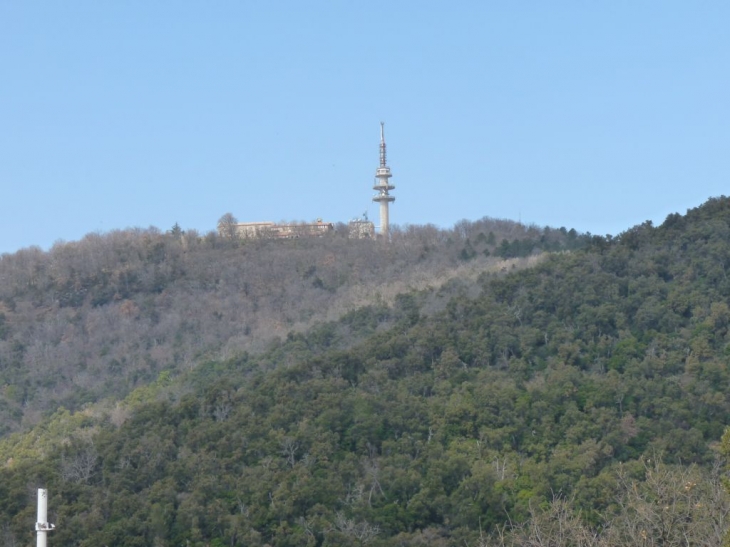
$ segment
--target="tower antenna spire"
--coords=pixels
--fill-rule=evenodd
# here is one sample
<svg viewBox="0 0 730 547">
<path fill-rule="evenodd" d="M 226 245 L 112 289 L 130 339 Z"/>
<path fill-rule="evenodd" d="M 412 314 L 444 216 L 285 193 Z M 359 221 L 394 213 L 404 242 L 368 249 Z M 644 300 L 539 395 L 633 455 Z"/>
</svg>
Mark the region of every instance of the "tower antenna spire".
<svg viewBox="0 0 730 547">
<path fill-rule="evenodd" d="M 389 233 L 389 203 L 395 201 L 395 197 L 390 195 L 389 191 L 395 188 L 389 181 L 392 175 L 390 169 L 387 165 L 386 150 L 386 145 L 384 135 L 384 122 L 381 122 L 380 159 L 380 164 L 376 171 L 376 181 L 373 189 L 377 191 L 377 195 L 373 197 L 373 201 L 380 203 L 380 233 L 383 238 L 387 240 Z"/>
</svg>

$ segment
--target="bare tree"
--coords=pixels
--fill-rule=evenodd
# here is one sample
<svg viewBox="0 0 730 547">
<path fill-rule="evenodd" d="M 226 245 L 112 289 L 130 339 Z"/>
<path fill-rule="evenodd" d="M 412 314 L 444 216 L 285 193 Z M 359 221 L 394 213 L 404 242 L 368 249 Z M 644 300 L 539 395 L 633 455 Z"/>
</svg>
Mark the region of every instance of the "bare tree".
<svg viewBox="0 0 730 547">
<path fill-rule="evenodd" d="M 233 215 L 232 213 L 228 212 L 221 216 L 217 224 L 218 231 L 221 236 L 228 239 L 234 239 L 236 236 L 236 232 L 238 221 Z"/>
<path fill-rule="evenodd" d="M 645 466 L 645 481 L 636 481 L 622 471 L 617 475 L 624 493 L 619 500 L 620 513 L 607 525 L 604 544 L 619 546 L 676 547 L 689 545 L 708 547 L 721 545 L 726 532 L 730 503 L 721 483 L 718 466 L 709 477 L 695 466 L 684 467 L 668 466 L 658 462 L 646 461 Z"/>
<path fill-rule="evenodd" d="M 487 537 L 482 533 L 477 547 L 600 547 L 600 539 L 597 533 L 585 525 L 572 509 L 571 501 L 556 496 L 546 510 L 541 510 L 531 507 L 529 520 L 522 524 L 512 524 L 499 529 L 491 536 Z"/>
<path fill-rule="evenodd" d="M 87 440 L 72 453 L 63 455 L 61 463 L 61 476 L 65 481 L 88 483 L 95 473 L 98 460 L 98 455 L 92 440 Z"/>
<path fill-rule="evenodd" d="M 362 521 L 358 522 L 353 519 L 346 518 L 343 513 L 337 512 L 335 516 L 334 529 L 346 537 L 357 542 L 356 545 L 367 545 L 375 540 L 380 531 L 379 526 L 370 524 L 366 521 Z"/>
<path fill-rule="evenodd" d="M 696 467 L 669 466 L 646 460 L 643 481 L 633 477 L 622 468 L 617 475 L 619 491 L 616 501 L 617 512 L 605 515 L 603 524 L 594 529 L 584 523 L 570 501 L 563 498 L 555 498 L 546 510 L 531 509 L 528 521 L 521 524 L 511 524 L 499 529 L 489 537 L 481 536 L 477 547 L 557 547 L 562 546 L 589 547 L 718 547 L 723 545 L 730 513 L 730 501 L 722 485 L 720 464 L 709 475 Z"/>
<path fill-rule="evenodd" d="M 281 452 L 290 467 L 294 467 L 296 460 L 296 456 L 299 449 L 299 443 L 294 439 L 290 437 L 285 437 L 281 443 Z"/>
</svg>

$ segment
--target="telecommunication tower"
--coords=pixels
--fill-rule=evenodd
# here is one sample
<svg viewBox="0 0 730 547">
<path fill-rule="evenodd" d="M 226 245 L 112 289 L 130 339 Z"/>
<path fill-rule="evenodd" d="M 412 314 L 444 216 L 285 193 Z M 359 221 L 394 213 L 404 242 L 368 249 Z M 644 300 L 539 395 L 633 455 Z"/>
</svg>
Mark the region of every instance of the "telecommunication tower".
<svg viewBox="0 0 730 547">
<path fill-rule="evenodd" d="M 380 164 L 376 171 L 375 177 L 376 181 L 373 189 L 379 193 L 371 199 L 380 204 L 380 233 L 383 238 L 387 240 L 389 233 L 389 203 L 395 201 L 395 197 L 390 195 L 389 191 L 395 189 L 394 185 L 390 184 L 391 172 L 386 160 L 386 145 L 384 137 L 384 122 L 381 123 L 380 160 Z"/>
</svg>

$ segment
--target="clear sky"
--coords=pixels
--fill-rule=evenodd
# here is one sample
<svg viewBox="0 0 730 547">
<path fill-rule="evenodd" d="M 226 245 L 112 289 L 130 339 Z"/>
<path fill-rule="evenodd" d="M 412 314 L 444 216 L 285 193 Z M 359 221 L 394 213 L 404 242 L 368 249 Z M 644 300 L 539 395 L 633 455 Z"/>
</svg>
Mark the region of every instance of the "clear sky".
<svg viewBox="0 0 730 547">
<path fill-rule="evenodd" d="M 378 161 L 379 122 L 384 120 L 396 199 L 391 208 L 391 223 L 448 225 L 487 216 L 613 235 L 649 218 L 659 224 L 669 213 L 697 206 L 709 197 L 730 193 L 730 3 L 723 1 L 649 1 L 633 0 L 523 2 L 402 0 L 212 1 L 0 0 L 0 254 L 35 244 L 48 249 L 56 240 L 76 240 L 91 232 L 152 225 L 166 231 L 177 221 L 184 229 L 213 230 L 220 215 L 230 211 L 241 221 L 313 220 L 346 221 L 365 212 L 377 221 L 377 205 L 371 202 L 373 177 Z"/>
</svg>

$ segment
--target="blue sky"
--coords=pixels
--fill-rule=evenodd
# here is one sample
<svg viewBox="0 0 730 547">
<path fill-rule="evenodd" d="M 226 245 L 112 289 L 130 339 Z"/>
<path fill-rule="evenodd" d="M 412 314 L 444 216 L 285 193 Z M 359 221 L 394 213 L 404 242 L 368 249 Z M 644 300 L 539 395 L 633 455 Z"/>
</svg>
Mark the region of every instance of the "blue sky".
<svg viewBox="0 0 730 547">
<path fill-rule="evenodd" d="M 226 211 L 243 221 L 313 220 L 346 221 L 367 211 L 371 219 L 378 219 L 371 186 L 378 161 L 379 122 L 384 120 L 396 199 L 391 208 L 391 223 L 448 225 L 487 216 L 613 235 L 647 219 L 660 223 L 668 213 L 697 206 L 711 196 L 727 194 L 730 171 L 730 5 L 726 2 L 625 1 L 563 2 L 304 1 L 12 1 L 0 2 L 0 254 L 32 245 L 48 248 L 57 240 L 73 241 L 90 232 L 151 225 L 167 231 L 176 221 L 185 229 L 211 230 Z"/>
</svg>

